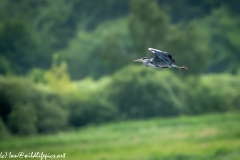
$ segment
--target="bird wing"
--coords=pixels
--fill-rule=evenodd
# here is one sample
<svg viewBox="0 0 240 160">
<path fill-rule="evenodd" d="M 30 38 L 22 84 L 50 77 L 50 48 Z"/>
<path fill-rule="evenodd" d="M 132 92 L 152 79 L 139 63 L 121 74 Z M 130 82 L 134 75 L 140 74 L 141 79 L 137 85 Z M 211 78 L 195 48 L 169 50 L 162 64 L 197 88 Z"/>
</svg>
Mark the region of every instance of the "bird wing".
<svg viewBox="0 0 240 160">
<path fill-rule="evenodd" d="M 153 65 L 154 63 L 154 65 L 159 67 L 164 66 L 168 66 L 168 63 L 167 63 L 160 58 L 155 54 L 151 61 Z"/>
<path fill-rule="evenodd" d="M 166 63 L 166 65 L 171 65 L 175 63 L 175 60 L 173 59 L 171 54 L 170 53 L 159 50 L 153 48 L 149 48 L 149 50 L 155 54 L 154 59 L 153 57 L 153 62 L 155 58 L 157 62 L 158 60 L 159 62 L 158 57 L 159 58 Z M 158 58 L 156 58 L 157 56 Z"/>
</svg>

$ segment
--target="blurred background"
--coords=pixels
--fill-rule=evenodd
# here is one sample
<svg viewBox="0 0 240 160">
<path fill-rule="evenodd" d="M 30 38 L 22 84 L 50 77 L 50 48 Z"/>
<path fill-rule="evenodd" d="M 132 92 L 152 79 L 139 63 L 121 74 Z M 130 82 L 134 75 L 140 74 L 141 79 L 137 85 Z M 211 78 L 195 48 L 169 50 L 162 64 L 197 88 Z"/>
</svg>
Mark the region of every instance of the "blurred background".
<svg viewBox="0 0 240 160">
<path fill-rule="evenodd" d="M 102 159 L 137 159 L 152 160 L 165 159 L 169 160 L 202 159 L 240 159 L 240 113 L 240 17 L 240 0 L 201 0 L 197 1 L 187 0 L 120 0 L 38 0 L 0 0 L 0 7 L 0 151 L 24 152 L 41 151 L 57 154 L 66 153 L 66 159 Z M 145 57 L 151 58 L 153 54 L 147 48 L 155 48 L 172 53 L 177 65 L 186 65 L 190 70 L 165 69 L 159 70 L 132 63 L 134 59 Z"/>
</svg>

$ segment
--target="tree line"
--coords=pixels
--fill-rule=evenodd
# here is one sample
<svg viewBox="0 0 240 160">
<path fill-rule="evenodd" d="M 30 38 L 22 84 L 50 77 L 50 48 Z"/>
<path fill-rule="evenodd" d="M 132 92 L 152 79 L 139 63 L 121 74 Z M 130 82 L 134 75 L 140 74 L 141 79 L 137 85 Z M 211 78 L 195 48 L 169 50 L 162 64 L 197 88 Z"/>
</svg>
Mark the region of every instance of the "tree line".
<svg viewBox="0 0 240 160">
<path fill-rule="evenodd" d="M 1 138 L 10 134 L 27 135 L 42 133 L 48 133 L 80 127 L 91 124 L 95 124 L 133 119 L 142 119 L 154 117 L 167 117 L 183 115 L 192 115 L 216 112 L 237 111 L 240 105 L 239 96 L 239 67 L 240 53 L 239 42 L 239 11 L 236 7 L 239 2 L 235 0 L 231 1 L 204 1 L 193 2 L 189 0 L 178 1 L 152 0 L 129 0 L 118 1 L 108 0 L 87 2 L 83 0 L 34 1 L 30 0 L 13 1 L 4 0 L 0 2 L 0 100 L 0 132 Z M 154 56 L 146 49 L 150 47 L 160 49 L 172 53 L 178 65 L 185 65 L 190 69 L 187 73 L 179 70 L 157 70 L 145 68 L 139 65 L 133 66 L 131 61 L 136 58 Z"/>
<path fill-rule="evenodd" d="M 0 3 L 1 8 L 0 13 L 1 22 L 0 23 L 0 73 L 4 75 L 26 75 L 36 68 L 46 70 L 50 68 L 53 54 L 59 53 L 60 59 L 66 61 L 69 66 L 69 73 L 73 79 L 80 79 L 90 75 L 96 78 L 113 73 L 129 63 L 132 58 L 144 55 L 151 56 L 147 53 L 147 47 L 158 48 L 173 53 L 180 64 L 186 63 L 191 69 L 191 73 L 227 72 L 236 73 L 239 66 L 239 56 L 238 37 L 239 31 L 238 26 L 240 22 L 239 17 L 239 12 L 236 7 L 239 2 L 237 0 L 229 1 L 205 1 L 193 2 L 188 0 L 180 1 L 161 1 L 153 0 L 149 1 L 143 0 L 138 1 L 134 0 L 130 1 L 126 0 L 120 2 L 112 0 L 110 1 L 105 0 L 100 2 L 96 1 L 87 2 L 83 0 L 74 0 L 70 2 L 66 0 L 52 1 L 42 0 L 44 1 L 34 2 L 30 0 L 12 1 L 3 0 Z M 88 66 L 86 70 L 78 70 L 84 66 Z M 91 61 L 91 65 L 87 64 Z"/>
</svg>

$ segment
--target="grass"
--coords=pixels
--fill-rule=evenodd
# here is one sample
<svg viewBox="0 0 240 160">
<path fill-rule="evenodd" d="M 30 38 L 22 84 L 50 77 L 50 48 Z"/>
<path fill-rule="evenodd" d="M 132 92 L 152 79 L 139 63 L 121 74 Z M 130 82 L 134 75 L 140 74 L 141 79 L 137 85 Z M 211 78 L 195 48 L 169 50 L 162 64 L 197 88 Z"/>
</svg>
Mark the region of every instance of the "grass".
<svg viewBox="0 0 240 160">
<path fill-rule="evenodd" d="M 17 153 L 21 151 L 25 153 L 34 152 L 40 152 L 56 154 L 66 153 L 66 159 L 73 160 L 162 160 L 240 160 L 240 113 L 226 113 L 224 114 L 217 114 L 197 116 L 172 118 L 164 119 L 158 118 L 142 121 L 144 120 L 134 121 L 113 123 L 100 126 L 90 126 L 80 130 L 52 135 L 39 136 L 23 138 L 13 138 L 1 141 L 0 146 L 0 152 L 10 152 Z"/>
</svg>

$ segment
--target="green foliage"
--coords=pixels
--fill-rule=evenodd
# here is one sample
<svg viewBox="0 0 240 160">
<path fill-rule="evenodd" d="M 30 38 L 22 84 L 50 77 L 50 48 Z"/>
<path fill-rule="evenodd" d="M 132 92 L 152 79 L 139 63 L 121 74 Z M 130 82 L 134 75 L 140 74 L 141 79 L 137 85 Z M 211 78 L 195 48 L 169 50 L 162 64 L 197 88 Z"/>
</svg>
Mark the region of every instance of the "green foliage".
<svg viewBox="0 0 240 160">
<path fill-rule="evenodd" d="M 36 129 L 37 129 L 35 125 L 37 119 L 36 114 L 35 108 L 32 106 L 31 105 L 33 104 L 21 104 L 15 103 L 9 116 L 8 115 L 7 125 L 9 129 L 13 134 L 26 135 L 32 134 L 36 133 Z"/>
<path fill-rule="evenodd" d="M 43 69 L 49 68 L 51 62 L 52 54 L 56 52 L 62 52 L 61 58 L 69 64 L 70 75 L 74 79 L 78 79 L 89 76 L 99 78 L 104 75 L 113 73 L 124 66 L 128 64 L 129 60 L 138 55 L 142 55 L 153 56 L 147 50 L 148 46 L 168 51 L 174 54 L 177 64 L 188 66 L 190 69 L 188 73 L 201 73 L 205 71 L 212 72 L 229 71 L 235 73 L 239 63 L 238 30 L 239 20 L 238 1 L 234 0 L 226 2 L 224 0 L 214 1 L 203 1 L 193 2 L 189 0 L 178 0 L 174 1 L 158 0 L 138 0 L 132 1 L 126 0 L 118 1 L 104 0 L 100 2 L 96 0 L 89 2 L 82 0 L 74 0 L 70 2 L 66 0 L 52 1 L 45 0 L 41 1 L 22 0 L 16 3 L 5 0 L 0 1 L 0 17 L 2 20 L 0 23 L 0 73 L 5 75 L 11 73 L 23 75 L 35 67 Z M 128 28 L 126 23 L 127 19 L 129 20 Z"/>
<path fill-rule="evenodd" d="M 76 88 L 74 86 L 70 81 L 70 77 L 67 71 L 68 65 L 67 67 L 67 63 L 63 61 L 59 66 L 58 63 L 58 54 L 54 54 L 53 56 L 53 60 L 51 68 L 46 72 L 44 76 L 44 80 L 48 86 L 52 88 L 53 90 L 61 92 L 67 92 L 72 91 Z"/>
<path fill-rule="evenodd" d="M 67 95 L 64 95 L 63 99 L 64 98 L 68 107 L 69 111 L 69 115 L 68 122 L 69 120 L 69 125 L 73 127 L 77 127 L 86 125 L 91 124 L 98 124 L 100 123 L 112 121 L 116 119 L 117 115 L 117 108 L 107 101 L 105 94 L 106 87 L 108 86 L 111 81 L 110 77 L 105 77 L 96 81 L 91 78 L 87 78 L 83 80 L 74 83 L 77 89 L 77 91 L 76 92 L 72 92 Z"/>
<path fill-rule="evenodd" d="M 38 68 L 33 68 L 28 74 L 28 76 L 31 80 L 32 82 L 37 83 L 46 83 L 45 77 L 46 71 L 43 70 Z"/>
<path fill-rule="evenodd" d="M 198 77 L 191 77 L 182 81 L 176 76 L 170 72 L 157 70 L 149 70 L 148 68 L 134 67 L 128 67 L 114 74 L 112 82 L 103 90 L 106 91 L 107 99 L 114 106 L 118 106 L 119 118 L 146 118 L 156 116 L 174 116 L 182 114 L 195 114 L 217 112 L 223 112 L 231 110 L 239 110 L 239 90 L 234 89 L 239 85 L 238 83 L 239 75 L 235 76 L 226 74 L 227 75 L 211 75 Z"/>
<path fill-rule="evenodd" d="M 148 1 L 146 0 L 133 0 L 131 4 L 131 12 L 129 22 L 129 30 L 135 51 L 140 55 L 145 55 L 144 51 L 145 52 L 147 48 L 160 48 L 159 44 L 163 44 L 169 30 L 169 23 L 167 15 L 162 12 L 158 7 L 157 1 L 155 0 Z M 163 45 L 161 45 L 162 49 Z"/>
<path fill-rule="evenodd" d="M 0 1 L 0 17 L 2 20 L 0 24 L 0 73 L 5 75 L 10 74 L 19 74 L 24 75 L 34 68 L 46 69 L 50 66 L 53 53 L 60 53 L 61 60 L 67 61 L 69 68 L 69 73 L 73 79 L 78 79 L 90 76 L 95 78 L 99 78 L 104 75 L 113 73 L 129 63 L 131 58 L 145 55 L 153 56 L 146 48 L 151 47 L 171 52 L 174 56 L 178 65 L 185 65 L 190 68 L 189 73 L 196 74 L 206 72 L 219 72 L 223 71 L 235 73 L 239 63 L 239 41 L 237 36 L 239 31 L 238 27 L 239 21 L 238 1 L 234 0 L 227 2 L 223 0 L 215 1 L 205 1 L 193 2 L 189 0 L 178 0 L 174 1 L 158 0 L 124 0 L 120 1 L 104 0 L 100 2 L 96 0 L 88 2 L 84 0 L 73 0 L 70 2 L 66 0 L 52 1 L 45 0 L 41 1 L 22 0 L 16 3 L 5 0 Z"/>
<path fill-rule="evenodd" d="M 217 72 L 228 71 L 234 73 L 236 73 L 239 67 L 240 53 L 239 55 L 240 49 L 239 45 L 240 41 L 240 40 L 238 36 L 240 33 L 240 31 L 238 27 L 240 24 L 240 20 L 239 16 L 233 16 L 227 8 L 223 7 L 218 9 L 217 9 L 212 12 L 211 16 L 210 16 L 203 20 L 203 22 L 206 26 L 204 27 L 208 29 L 208 32 L 211 32 L 211 39 L 210 44 L 212 48 L 214 55 L 214 56 L 211 60 L 211 65 L 209 66 L 209 70 L 212 71 L 212 70 Z"/>
<path fill-rule="evenodd" d="M 12 72 L 11 69 L 10 63 L 6 57 L 5 59 L 5 57 L 0 55 L 0 74 L 7 75 L 8 75 Z"/>
<path fill-rule="evenodd" d="M 66 126 L 68 113 L 65 107 L 65 103 L 61 99 L 59 94 L 43 91 L 37 88 L 29 81 L 25 79 L 18 77 L 8 78 L 0 77 L 0 104 L 1 106 L 0 111 L 0 115 L 4 123 L 11 133 L 23 135 L 33 134 L 39 132 L 52 132 L 64 129 Z"/>
<path fill-rule="evenodd" d="M 1 28 L 0 26 L 0 51 L 2 56 L 3 56 L 10 61 L 15 63 L 11 63 L 11 68 L 17 73 L 25 73 L 28 69 L 32 67 L 33 63 L 36 62 L 36 56 L 31 52 L 38 52 L 37 45 L 31 32 L 27 29 L 27 25 L 22 22 L 13 22 L 9 21 L 11 22 L 5 22 Z"/>
<path fill-rule="evenodd" d="M 197 24 L 193 22 L 188 24 L 176 24 L 174 25 L 170 24 L 169 16 L 159 8 L 155 0 L 150 1 L 144 0 L 136 0 L 132 1 L 131 8 L 131 15 L 129 21 L 129 29 L 134 48 L 139 55 L 144 56 L 152 56 L 152 53 L 148 52 L 146 55 L 147 48 L 158 48 L 165 51 L 172 53 L 176 60 L 176 64 L 181 65 L 186 65 L 190 70 L 186 73 L 200 73 L 204 71 L 207 66 L 209 60 L 209 56 L 211 56 L 211 50 L 208 49 L 209 36 L 203 32 L 201 28 L 198 28 Z"/>
<path fill-rule="evenodd" d="M 7 128 L 3 122 L 1 118 L 0 119 L 0 140 L 5 138 L 8 137 L 9 133 L 9 130 L 8 132 Z"/>
<path fill-rule="evenodd" d="M 116 33 L 112 32 L 114 33 L 110 33 L 104 37 L 103 42 L 100 43 L 99 46 L 97 46 L 95 53 L 98 53 L 103 64 L 104 63 L 105 64 L 104 68 L 106 73 L 112 73 L 118 70 L 123 67 L 130 61 L 129 56 L 130 58 L 130 55 L 127 50 L 127 46 L 126 42 L 128 37 L 120 33 Z"/>
<path fill-rule="evenodd" d="M 189 100 L 189 107 L 187 110 L 191 113 L 195 113 L 200 114 L 198 113 L 215 112 L 221 112 L 229 110 L 239 110 L 240 103 L 239 102 L 240 97 L 240 93 L 238 89 L 235 89 L 240 87 L 239 84 L 239 75 L 235 76 L 227 74 L 222 74 L 224 75 L 208 75 L 202 76 L 199 80 L 193 79 L 192 78 L 189 82 L 191 88 L 192 88 L 191 92 L 193 96 L 192 95 L 192 99 Z"/>
<path fill-rule="evenodd" d="M 0 74 L 7 77 L 0 77 L 0 134 L 11 133 L 24 135 L 54 132 L 65 129 L 70 126 L 74 127 L 117 120 L 155 117 L 160 116 L 166 117 L 187 114 L 200 114 L 214 112 L 239 111 L 240 101 L 238 88 L 240 51 L 239 28 L 240 23 L 238 5 L 240 1 L 234 0 L 226 2 L 222 0 L 216 1 L 201 1 L 181 0 L 170 1 L 162 0 L 124 0 L 120 1 L 106 0 L 99 1 L 73 0 L 38 1 L 26 0 L 0 0 Z M 172 53 L 177 65 L 186 65 L 190 70 L 186 72 L 179 70 L 156 70 L 138 66 L 134 67 L 130 66 L 132 59 L 143 56 L 152 57 L 152 53 L 146 50 L 150 47 L 160 49 Z M 221 72 L 223 71 L 235 74 L 204 75 L 205 72 Z M 183 154 L 176 154 L 175 159 L 189 158 Z M 27 75 L 29 79 L 18 77 L 9 77 L 15 75 Z M 221 148 L 216 154 L 223 154 Z"/>
<path fill-rule="evenodd" d="M 164 44 L 166 45 L 162 48 L 166 48 L 168 52 L 172 53 L 178 66 L 182 66 L 183 65 L 188 67 L 189 68 L 188 72 L 181 72 L 181 74 L 197 74 L 201 73 L 205 71 L 210 61 L 211 56 L 213 55 L 211 47 L 208 46 L 210 39 L 208 33 L 200 28 L 195 20 L 187 25 L 179 24 L 173 27 L 170 32 Z"/>
<path fill-rule="evenodd" d="M 91 96 L 90 99 L 84 99 L 79 96 L 75 95 L 68 98 L 68 106 L 70 110 L 69 120 L 69 124 L 72 126 L 76 127 L 83 126 L 89 124 L 96 124 L 114 120 L 115 117 L 117 112 L 116 108 L 113 107 L 103 99 L 98 98 L 94 96 Z"/>
<path fill-rule="evenodd" d="M 127 31 L 127 23 L 125 19 L 118 19 L 113 21 L 103 23 L 90 32 L 85 30 L 79 30 L 76 37 L 70 41 L 69 46 L 61 52 L 60 51 L 59 56 L 60 60 L 65 60 L 69 66 L 69 73 L 73 79 L 77 79 L 82 78 L 87 76 L 91 76 L 95 78 L 99 78 L 104 75 L 112 73 L 124 66 L 128 63 L 132 55 L 129 50 L 130 42 Z"/>
<path fill-rule="evenodd" d="M 185 85 L 174 75 L 170 72 L 166 71 L 154 70 L 150 70 L 144 67 L 134 67 L 130 66 L 130 67 L 125 68 L 114 75 L 112 82 L 107 89 L 107 98 L 113 105 L 118 107 L 118 110 L 120 114 L 119 117 L 124 118 L 147 118 L 155 116 L 175 116 L 180 114 L 184 110 L 186 98 L 183 94 L 186 90 Z"/>
<path fill-rule="evenodd" d="M 51 135 L 40 135 L 32 137 L 22 138 L 14 138 L 2 140 L 0 144 L 0 150 L 5 151 L 30 153 L 35 151 L 54 154 L 66 153 L 67 159 L 78 160 L 79 158 L 88 160 L 98 160 L 102 159 L 111 160 L 180 160 L 237 160 L 240 158 L 240 144 L 239 135 L 240 129 L 239 125 L 240 119 L 239 112 L 235 113 L 215 114 L 196 116 L 187 116 L 167 119 L 157 118 L 146 120 L 131 121 L 125 122 L 112 123 L 99 126 L 90 126 L 77 130 Z"/>
<path fill-rule="evenodd" d="M 0 113 L 3 123 L 11 133 L 25 135 L 37 133 L 50 133 L 65 129 L 69 127 L 78 127 L 90 124 L 97 124 L 112 121 L 130 119 L 138 119 L 156 117 L 167 117 L 188 114 L 199 114 L 217 112 L 235 111 L 240 109 L 239 90 L 234 89 L 239 87 L 238 84 L 239 75 L 232 75 L 228 74 L 218 75 L 204 75 L 197 78 L 193 76 L 182 80 L 177 76 L 168 70 L 164 70 L 150 69 L 143 66 L 128 66 L 111 76 L 103 78 L 97 81 L 89 78 L 78 82 L 72 82 L 70 81 L 61 83 L 61 79 L 55 79 L 56 83 L 62 84 L 57 87 L 53 87 L 48 84 L 34 84 L 28 80 L 21 78 L 7 78 L 1 77 L 0 82 Z M 64 89 L 70 86 L 74 86 L 74 90 Z"/>
<path fill-rule="evenodd" d="M 17 79 L 12 78 L 10 79 L 6 79 L 2 77 L 1 76 L 0 83 L 0 92 L 1 116 L 4 122 L 12 133 L 25 135 L 35 133 L 36 129 L 34 125 L 36 121 L 36 114 L 35 109 L 31 100 L 31 99 L 33 95 L 34 91 L 32 87 L 29 87 L 29 84 L 21 78 Z"/>
<path fill-rule="evenodd" d="M 171 16 L 171 18 L 174 23 L 179 22 L 188 22 L 194 19 L 200 19 L 198 18 L 208 17 L 211 13 L 214 10 L 220 7 L 224 7 L 228 9 L 231 13 L 233 15 L 239 15 L 239 11 L 237 7 L 240 3 L 238 0 L 233 0 L 229 1 L 223 0 L 202 0 L 200 1 L 184 0 L 158 0 L 159 5 L 165 7 L 163 8 L 167 8 L 168 11 Z"/>
<path fill-rule="evenodd" d="M 35 106 L 37 113 L 37 119 L 36 126 L 38 130 L 39 133 L 50 133 L 65 129 L 66 129 L 68 122 L 68 114 L 69 116 L 68 110 L 66 107 L 66 103 L 63 101 L 61 96 L 57 94 L 49 93 L 40 93 L 38 99 L 40 99 L 40 101 L 36 99 L 35 99 L 38 103 L 35 104 Z"/>
</svg>

